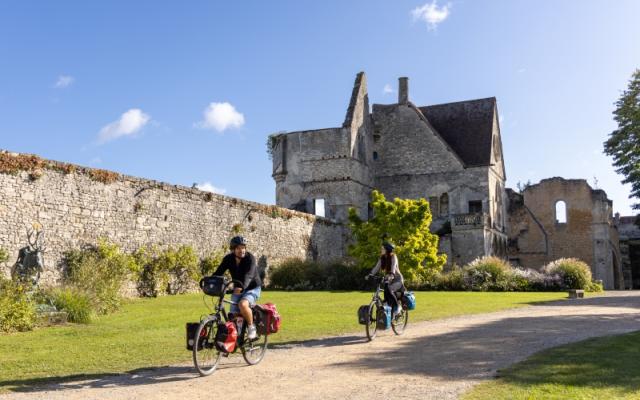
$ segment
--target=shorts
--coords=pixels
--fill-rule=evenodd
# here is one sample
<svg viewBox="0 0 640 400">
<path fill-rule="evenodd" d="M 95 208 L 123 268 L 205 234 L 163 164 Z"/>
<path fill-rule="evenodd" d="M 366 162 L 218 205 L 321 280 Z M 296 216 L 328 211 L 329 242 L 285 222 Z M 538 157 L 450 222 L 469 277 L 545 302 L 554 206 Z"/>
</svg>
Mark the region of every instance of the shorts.
<svg viewBox="0 0 640 400">
<path fill-rule="evenodd" d="M 249 290 L 244 291 L 240 294 L 232 294 L 231 301 L 238 303 L 244 299 L 249 302 L 250 306 L 254 306 L 259 298 L 261 293 L 261 287 L 257 287 Z M 234 313 L 238 313 L 239 309 L 238 304 L 231 304 L 230 312 Z"/>
</svg>

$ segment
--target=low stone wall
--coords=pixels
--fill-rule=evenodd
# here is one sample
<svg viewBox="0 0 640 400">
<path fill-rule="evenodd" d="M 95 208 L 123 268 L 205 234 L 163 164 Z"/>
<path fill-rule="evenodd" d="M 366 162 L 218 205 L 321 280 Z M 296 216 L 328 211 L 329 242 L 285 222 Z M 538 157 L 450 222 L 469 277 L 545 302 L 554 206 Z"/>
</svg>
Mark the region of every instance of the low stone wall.
<svg viewBox="0 0 640 400">
<path fill-rule="evenodd" d="M 175 246 L 192 245 L 201 256 L 222 248 L 237 231 L 250 240 L 249 250 L 269 266 L 291 257 L 311 258 L 321 261 L 329 261 L 344 256 L 347 231 L 343 225 L 307 214 L 206 192 L 195 189 L 61 163 L 13 153 L 0 152 L 0 246 L 10 252 L 9 262 L 0 268 L 6 275 L 17 258 L 19 249 L 27 244 L 26 229 L 36 222 L 43 226 L 46 238 L 45 271 L 40 281 L 52 285 L 60 280 L 60 263 L 63 251 L 106 238 L 129 252 L 145 245 Z M 28 162 L 23 162 L 26 157 L 30 157 Z"/>
</svg>

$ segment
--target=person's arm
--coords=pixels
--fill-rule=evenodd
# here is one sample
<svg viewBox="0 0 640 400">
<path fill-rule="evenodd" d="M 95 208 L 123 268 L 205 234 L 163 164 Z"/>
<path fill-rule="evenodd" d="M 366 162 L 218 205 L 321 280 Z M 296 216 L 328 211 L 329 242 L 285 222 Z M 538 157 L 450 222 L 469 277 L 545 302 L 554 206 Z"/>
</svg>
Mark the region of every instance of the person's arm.
<svg viewBox="0 0 640 400">
<path fill-rule="evenodd" d="M 379 257 L 378 260 L 376 264 L 372 270 L 371 270 L 370 274 L 373 275 L 377 274 L 380 270 L 381 266 L 381 261 Z"/>
<path fill-rule="evenodd" d="M 220 264 L 212 275 L 213 276 L 223 276 L 227 269 L 228 269 L 225 261 L 226 259 L 226 257 L 224 257 L 221 262 Z"/>
<path fill-rule="evenodd" d="M 394 254 L 392 261 L 391 270 L 394 275 L 394 276 L 398 274 L 403 282 L 403 277 L 401 272 L 399 268 L 399 264 L 398 260 L 397 255 Z"/>
</svg>

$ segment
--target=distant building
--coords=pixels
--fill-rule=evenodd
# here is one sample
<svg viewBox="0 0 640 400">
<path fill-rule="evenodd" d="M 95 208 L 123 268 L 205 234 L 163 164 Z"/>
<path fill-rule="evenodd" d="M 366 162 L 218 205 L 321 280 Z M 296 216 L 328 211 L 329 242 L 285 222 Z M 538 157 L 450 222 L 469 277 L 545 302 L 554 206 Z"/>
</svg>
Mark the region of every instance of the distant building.
<svg viewBox="0 0 640 400">
<path fill-rule="evenodd" d="M 286 133 L 272 137 L 273 174 L 276 184 L 276 205 L 311 213 L 319 213 L 334 220 L 346 222 L 349 207 L 354 207 L 363 219 L 371 213 L 369 202 L 371 191 L 375 188 L 389 198 L 425 198 L 429 199 L 434 219 L 430 230 L 439 233 L 441 251 L 447 253 L 449 262 L 463 265 L 482 255 L 507 256 L 505 173 L 496 99 L 490 98 L 419 107 L 409 101 L 407 78 L 399 78 L 398 103 L 388 105 L 374 105 L 370 114 L 365 73 L 358 73 L 345 119 L 341 127 Z"/>
</svg>

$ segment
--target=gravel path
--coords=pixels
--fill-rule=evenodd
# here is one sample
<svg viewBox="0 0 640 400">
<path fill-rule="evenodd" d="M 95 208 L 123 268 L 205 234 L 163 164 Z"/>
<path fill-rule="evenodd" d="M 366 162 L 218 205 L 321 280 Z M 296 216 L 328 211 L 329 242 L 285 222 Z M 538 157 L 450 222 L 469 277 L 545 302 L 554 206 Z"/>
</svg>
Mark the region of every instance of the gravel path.
<svg viewBox="0 0 640 400">
<path fill-rule="evenodd" d="M 371 343 L 362 340 L 365 333 L 272 348 L 259 366 L 247 367 L 241 357 L 224 359 L 218 370 L 208 378 L 197 378 L 191 365 L 169 367 L 95 379 L 49 385 L 31 389 L 27 392 L 0 395 L 0 399 L 140 399 L 209 399 L 221 396 L 226 399 L 389 399 L 454 399 L 475 384 L 494 376 L 497 370 L 519 361 L 543 349 L 592 337 L 623 333 L 640 329 L 640 292 L 616 292 L 600 297 L 551 303 L 487 314 L 460 317 L 423 323 L 410 323 L 404 336 L 398 337 L 390 333 L 382 333 Z"/>
</svg>

